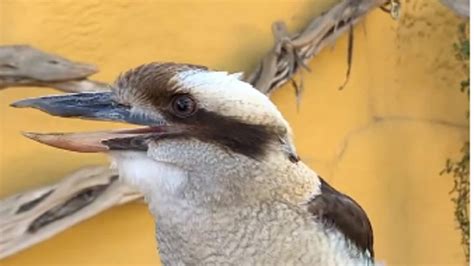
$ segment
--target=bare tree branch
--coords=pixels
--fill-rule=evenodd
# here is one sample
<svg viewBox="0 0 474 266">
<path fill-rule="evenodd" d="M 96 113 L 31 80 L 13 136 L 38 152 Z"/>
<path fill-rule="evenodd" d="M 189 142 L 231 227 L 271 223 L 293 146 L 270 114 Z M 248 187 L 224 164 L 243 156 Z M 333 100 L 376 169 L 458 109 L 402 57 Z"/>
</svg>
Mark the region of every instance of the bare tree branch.
<svg viewBox="0 0 474 266">
<path fill-rule="evenodd" d="M 0 89 L 16 86 L 33 86 L 50 87 L 68 92 L 107 90 L 107 86 L 105 83 L 87 80 L 87 77 L 98 72 L 97 67 L 93 65 L 78 62 L 74 62 L 59 56 L 43 52 L 27 45 L 10 45 L 6 46 L 0 46 Z"/>
<path fill-rule="evenodd" d="M 72 226 L 109 208 L 140 198 L 142 196 L 134 190 L 118 181 L 118 176 L 115 171 L 102 166 L 84 168 L 73 173 L 56 184 L 40 188 L 27 192 L 14 195 L 0 201 L 0 258 L 4 258 L 39 242 L 43 241 Z"/>
<path fill-rule="evenodd" d="M 331 43 L 358 21 L 370 10 L 387 2 L 386 0 L 343 0 L 328 11 L 317 17 L 310 22 L 302 32 L 292 35 L 289 34 L 284 23 L 280 22 L 274 23 L 272 27 L 275 40 L 275 44 L 273 48 L 262 60 L 259 66 L 251 73 L 246 77 L 246 81 L 254 85 L 257 89 L 266 94 L 270 93 L 290 80 L 302 68 L 308 70 L 307 63 L 326 46 Z"/>
</svg>

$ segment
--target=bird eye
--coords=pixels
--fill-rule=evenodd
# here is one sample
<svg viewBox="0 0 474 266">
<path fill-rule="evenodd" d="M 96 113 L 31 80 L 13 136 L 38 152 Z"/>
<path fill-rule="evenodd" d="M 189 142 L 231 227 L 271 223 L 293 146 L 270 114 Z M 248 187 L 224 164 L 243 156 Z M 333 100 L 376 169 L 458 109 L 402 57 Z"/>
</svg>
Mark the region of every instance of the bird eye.
<svg viewBox="0 0 474 266">
<path fill-rule="evenodd" d="M 182 117 L 187 117 L 195 113 L 196 108 L 196 104 L 194 100 L 188 95 L 178 95 L 173 98 L 172 103 L 172 107 L 173 111 L 177 116 Z"/>
</svg>

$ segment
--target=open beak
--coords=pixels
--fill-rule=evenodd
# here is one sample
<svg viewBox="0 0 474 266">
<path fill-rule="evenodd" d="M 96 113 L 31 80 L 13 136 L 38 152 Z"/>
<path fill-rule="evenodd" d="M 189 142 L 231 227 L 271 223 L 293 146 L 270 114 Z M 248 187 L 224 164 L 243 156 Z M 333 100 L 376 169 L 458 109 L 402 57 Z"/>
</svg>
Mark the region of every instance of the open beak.
<svg viewBox="0 0 474 266">
<path fill-rule="evenodd" d="M 24 108 L 28 107 L 35 108 L 55 116 L 107 121 L 117 121 L 146 126 L 141 128 L 121 130 L 80 133 L 51 133 L 47 134 L 33 133 L 24 133 L 25 136 L 42 143 L 55 147 L 68 150 L 80 152 L 102 152 L 115 149 L 126 150 L 124 149 L 145 150 L 147 149 L 146 141 L 150 139 L 156 138 L 166 133 L 170 133 L 171 127 L 167 127 L 165 119 L 147 117 L 142 115 L 134 115 L 129 106 L 121 105 L 114 100 L 112 92 L 94 92 L 92 93 L 81 93 L 57 95 L 26 99 L 15 102 L 11 106 L 20 108 Z"/>
</svg>

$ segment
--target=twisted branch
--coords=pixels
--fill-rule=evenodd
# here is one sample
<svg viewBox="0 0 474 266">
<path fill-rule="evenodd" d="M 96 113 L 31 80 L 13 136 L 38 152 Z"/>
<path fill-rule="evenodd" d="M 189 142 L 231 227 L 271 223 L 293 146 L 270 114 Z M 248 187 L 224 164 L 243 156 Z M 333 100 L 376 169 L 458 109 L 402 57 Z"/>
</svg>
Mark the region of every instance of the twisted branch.
<svg viewBox="0 0 474 266">
<path fill-rule="evenodd" d="M 387 0 L 345 0 L 336 5 L 328 11 L 319 16 L 314 19 L 299 33 L 291 35 L 288 31 L 283 21 L 276 22 L 272 25 L 272 29 L 275 41 L 275 45 L 262 60 L 258 67 L 244 79 L 263 93 L 268 95 L 276 89 L 292 79 L 294 75 L 302 69 L 310 71 L 307 63 L 325 47 L 336 40 L 341 34 L 347 31 L 365 15 L 369 11 L 384 4 Z M 301 91 L 300 85 L 296 91 Z"/>
<path fill-rule="evenodd" d="M 101 82 L 88 80 L 87 77 L 98 72 L 97 67 L 93 65 L 78 62 L 74 62 L 56 55 L 43 52 L 27 45 L 8 45 L 6 46 L 0 46 L 0 90 L 8 87 L 27 86 L 50 87 L 67 92 L 77 92 L 107 90 L 107 84 Z"/>
<path fill-rule="evenodd" d="M 4 258 L 39 242 L 45 240 L 62 231 L 111 207 L 138 199 L 141 195 L 129 187 L 117 181 L 118 176 L 115 171 L 103 166 L 95 166 L 81 169 L 67 176 L 58 183 L 9 197 L 0 201 L 0 258 Z"/>
</svg>

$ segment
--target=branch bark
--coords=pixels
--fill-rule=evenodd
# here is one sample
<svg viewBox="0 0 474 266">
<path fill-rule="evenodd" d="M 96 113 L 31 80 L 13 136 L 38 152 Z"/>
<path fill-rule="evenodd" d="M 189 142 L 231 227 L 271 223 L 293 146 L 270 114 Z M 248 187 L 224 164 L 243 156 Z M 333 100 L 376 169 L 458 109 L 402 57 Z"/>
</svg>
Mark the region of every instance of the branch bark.
<svg viewBox="0 0 474 266">
<path fill-rule="evenodd" d="M 14 195 L 0 201 L 0 258 L 6 257 L 37 243 L 45 240 L 66 229 L 111 207 L 135 200 L 141 197 L 139 193 L 118 181 L 118 176 L 115 171 L 103 166 L 95 166 L 81 169 L 67 176 L 57 184 L 40 188 L 27 192 Z"/>
<path fill-rule="evenodd" d="M 0 259 L 27 248 L 111 207 L 140 198 L 139 193 L 117 181 L 117 173 L 105 167 L 90 167 L 78 171 L 66 177 L 59 183 L 16 195 L 0 201 Z M 246 76 L 245 80 L 267 95 L 289 81 L 296 83 L 293 79 L 294 75 L 304 69 L 309 70 L 307 63 L 325 47 L 349 29 L 366 14 L 371 10 L 384 4 L 388 0 L 342 0 L 336 5 L 313 20 L 299 33 L 289 34 L 283 21 L 274 23 L 272 28 L 275 39 L 275 45 L 262 60 L 257 68 Z M 105 83 L 89 80 L 89 76 L 97 72 L 97 68 L 92 65 L 71 61 L 56 55 L 46 53 L 26 45 L 0 46 L 0 89 L 18 86 L 48 86 L 67 92 L 95 91 L 109 89 Z M 301 85 L 296 85 L 298 93 L 301 89 Z"/>
<path fill-rule="evenodd" d="M 0 89 L 19 86 L 30 86 L 51 87 L 66 92 L 96 91 L 108 89 L 107 84 L 101 82 L 88 80 L 87 77 L 98 72 L 97 66 L 79 62 L 75 62 L 53 54 L 43 52 L 37 49 L 27 45 L 8 45 L 6 46 L 0 46 Z"/>
<path fill-rule="evenodd" d="M 276 89 L 292 79 L 294 75 L 302 69 L 309 71 L 307 63 L 325 47 L 336 40 L 341 34 L 345 32 L 371 10 L 386 3 L 386 0 L 344 0 L 311 21 L 301 32 L 294 34 L 289 33 L 283 21 L 276 22 L 272 25 L 272 29 L 275 41 L 275 45 L 262 60 L 258 67 L 244 79 L 263 93 L 268 95 Z M 297 87 L 297 91 L 300 91 L 301 87 Z"/>
</svg>

